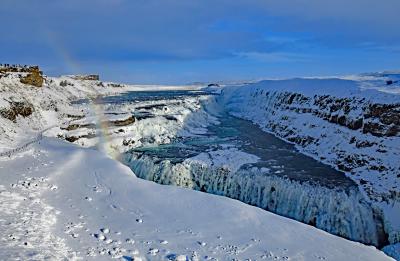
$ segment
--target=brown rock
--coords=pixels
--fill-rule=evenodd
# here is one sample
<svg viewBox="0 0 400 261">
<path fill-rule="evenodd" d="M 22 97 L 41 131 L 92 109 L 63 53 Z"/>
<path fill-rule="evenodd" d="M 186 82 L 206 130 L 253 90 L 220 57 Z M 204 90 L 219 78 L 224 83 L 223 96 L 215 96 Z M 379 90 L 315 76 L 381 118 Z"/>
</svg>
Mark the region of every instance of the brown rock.
<svg viewBox="0 0 400 261">
<path fill-rule="evenodd" d="M 31 115 L 32 114 L 34 110 L 32 105 L 28 103 L 24 102 L 12 102 L 10 108 L 8 109 L 4 109 L 0 110 L 0 114 L 1 116 L 10 120 L 14 122 L 16 122 L 17 115 L 18 116 L 27 117 Z"/>
<path fill-rule="evenodd" d="M 44 79 L 40 71 L 33 71 L 26 76 L 21 78 L 20 81 L 21 83 L 38 87 L 42 87 Z"/>
</svg>

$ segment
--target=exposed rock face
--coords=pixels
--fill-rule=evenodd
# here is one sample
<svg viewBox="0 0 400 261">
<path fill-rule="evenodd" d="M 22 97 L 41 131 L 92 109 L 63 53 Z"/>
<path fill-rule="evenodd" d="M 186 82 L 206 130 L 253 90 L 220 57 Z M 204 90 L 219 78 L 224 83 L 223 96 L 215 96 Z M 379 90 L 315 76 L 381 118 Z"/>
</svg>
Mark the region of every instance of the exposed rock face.
<svg viewBox="0 0 400 261">
<path fill-rule="evenodd" d="M 242 88 L 224 91 L 221 98 L 226 100 L 228 109 L 233 115 L 253 121 L 265 130 L 273 133 L 277 136 L 297 144 L 301 151 L 347 173 L 362 189 L 366 196 L 378 206 L 384 208 L 389 205 L 395 207 L 400 201 L 400 137 L 400 103 L 393 99 L 386 104 L 383 99 L 372 99 L 361 95 L 355 96 L 336 96 L 332 94 L 328 95 L 309 92 L 306 94 L 294 91 L 279 90 L 261 86 L 251 86 Z M 391 243 L 399 242 L 400 236 L 400 230 L 391 226 L 389 221 L 385 221 L 387 225 L 385 230 Z"/>
<path fill-rule="evenodd" d="M 30 85 L 38 87 L 42 87 L 44 80 L 42 73 L 39 69 L 39 67 L 34 67 L 28 74 L 20 79 L 20 82 L 24 84 Z"/>
<path fill-rule="evenodd" d="M 60 82 L 60 86 L 64 87 L 69 86 L 74 86 L 74 84 L 67 81 L 68 80 L 64 80 Z"/>
<path fill-rule="evenodd" d="M 135 122 L 135 118 L 134 116 L 130 116 L 125 119 L 115 120 L 111 120 L 102 122 L 100 125 L 104 125 L 112 127 L 121 127 L 130 125 L 134 123 Z M 69 131 L 75 130 L 81 128 L 96 129 L 96 127 L 97 127 L 95 123 L 83 123 L 81 124 L 77 123 L 73 123 L 65 127 L 61 127 L 61 129 Z"/>
<path fill-rule="evenodd" d="M 39 66 L 34 65 L 36 66 L 18 65 L 12 65 L 7 64 L 3 65 L 0 65 L 0 73 L 13 72 L 30 73 L 34 72 L 39 71 Z"/>
<path fill-rule="evenodd" d="M 400 104 L 372 104 L 362 99 L 339 98 L 328 95 L 316 95 L 313 97 L 307 97 L 301 94 L 285 92 L 277 95 L 279 103 L 276 104 L 276 109 L 281 109 L 294 111 L 298 113 L 310 113 L 322 119 L 348 128 L 352 130 L 358 130 L 362 129 L 362 133 L 369 133 L 375 136 L 381 137 L 386 136 L 398 136 L 400 133 Z M 266 92 L 265 96 L 276 95 L 275 93 Z"/>
<path fill-rule="evenodd" d="M 38 87 L 42 87 L 44 80 L 42 73 L 42 71 L 40 71 L 39 66 L 32 66 L 12 65 L 6 64 L 4 65 L 0 65 L 0 75 L 6 75 L 12 73 L 12 74 L 16 74 L 19 76 L 20 80 L 21 83 Z"/>
<path fill-rule="evenodd" d="M 31 115 L 33 113 L 34 109 L 32 105 L 28 103 L 24 102 L 12 102 L 10 108 L 8 109 L 4 109 L 0 110 L 0 115 L 4 118 L 6 118 L 14 122 L 16 122 L 17 115 L 18 116 L 27 117 Z"/>
<path fill-rule="evenodd" d="M 119 127 L 126 126 L 133 124 L 135 121 L 135 117 L 133 116 L 131 116 L 123 120 L 120 120 L 110 121 L 108 124 L 111 126 Z"/>
<path fill-rule="evenodd" d="M 290 121 L 298 117 L 306 117 L 301 115 L 310 115 L 311 119 L 303 123 L 308 125 L 307 127 L 311 129 L 317 129 L 321 127 L 308 121 L 318 118 L 322 120 L 348 129 L 357 133 L 359 137 L 351 136 L 347 142 L 350 144 L 354 144 L 357 149 L 376 147 L 378 152 L 387 152 L 383 145 L 376 142 L 360 139 L 365 134 L 370 134 L 377 137 L 383 138 L 400 136 L 400 104 L 382 104 L 372 103 L 364 98 L 348 97 L 350 98 L 340 98 L 329 95 L 316 95 L 309 97 L 299 93 L 270 91 L 266 91 L 257 89 L 252 92 L 251 97 L 255 100 L 266 100 L 264 104 L 261 103 L 253 106 L 260 106 L 259 110 L 264 107 L 266 120 L 268 128 L 282 137 L 290 141 L 305 147 L 311 144 L 319 145 L 326 137 L 314 137 L 306 133 L 302 130 L 290 125 Z M 391 170 L 377 159 L 372 158 L 365 154 L 360 154 L 355 156 L 336 148 L 335 153 L 340 156 L 336 163 L 337 168 L 346 171 L 351 171 L 356 168 L 368 166 L 372 169 L 380 172 L 385 171 L 395 171 L 399 172 L 400 170 Z M 282 115 L 279 119 L 275 119 L 278 115 Z M 377 164 L 372 164 L 375 160 Z M 320 132 L 325 133 L 322 129 Z M 351 150 L 351 154 L 355 152 Z"/>
<path fill-rule="evenodd" d="M 87 134 L 78 136 L 66 136 L 65 139 L 66 140 L 70 142 L 74 142 L 82 138 L 85 138 L 90 139 L 96 137 L 96 135 L 91 133 Z"/>
<path fill-rule="evenodd" d="M 364 124 L 363 131 L 365 133 L 370 133 L 376 136 L 398 136 L 400 132 L 400 104 L 371 104 L 365 111 L 364 118 L 370 121 Z"/>
<path fill-rule="evenodd" d="M 123 87 L 123 85 L 114 83 L 108 83 L 107 85 L 110 87 L 116 87 L 114 88 Z"/>
</svg>

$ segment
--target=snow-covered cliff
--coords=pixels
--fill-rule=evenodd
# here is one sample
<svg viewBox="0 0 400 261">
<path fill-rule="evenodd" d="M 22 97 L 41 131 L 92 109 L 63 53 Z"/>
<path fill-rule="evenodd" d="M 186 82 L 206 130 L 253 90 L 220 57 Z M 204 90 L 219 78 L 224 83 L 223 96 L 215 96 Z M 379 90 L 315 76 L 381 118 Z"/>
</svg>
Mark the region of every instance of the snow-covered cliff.
<svg viewBox="0 0 400 261">
<path fill-rule="evenodd" d="M 21 75 L 18 73 L 8 73 L 0 74 L 0 153 L 23 145 L 27 140 L 34 139 L 39 131 L 51 127 L 61 127 L 70 122 L 78 120 L 90 112 L 93 120 L 93 108 L 85 107 L 76 107 L 71 105 L 71 101 L 82 99 L 94 99 L 99 96 L 116 95 L 130 91 L 153 90 L 170 90 L 186 88 L 187 89 L 197 89 L 199 86 L 169 86 L 147 85 L 135 85 L 117 84 L 93 80 L 85 80 L 77 79 L 73 76 L 49 77 L 44 75 L 44 80 L 42 88 L 20 83 Z M 83 135 L 90 135 L 92 130 L 88 130 Z"/>
<path fill-rule="evenodd" d="M 359 185 L 371 201 L 385 213 L 386 231 L 389 235 L 389 241 L 393 243 L 400 241 L 400 226 L 399 222 L 400 210 L 400 84 L 395 82 L 400 78 L 398 74 L 375 74 L 356 77 L 319 79 L 270 80 L 238 87 L 226 87 L 219 98 L 219 102 L 224 104 L 229 112 L 235 116 L 253 121 L 265 131 L 270 132 L 283 139 L 296 144 L 299 150 L 323 162 L 331 165 L 343 171 Z"/>
<path fill-rule="evenodd" d="M 306 183 L 302 183 L 270 174 L 268 170 L 256 168 L 248 169 L 242 169 L 223 166 L 227 161 L 221 161 L 213 166 L 207 164 L 207 160 L 194 158 L 188 159 L 181 163 L 174 163 L 169 160 L 162 160 L 135 153 L 125 155 L 124 162 L 133 170 L 138 177 L 162 184 L 179 186 L 237 199 L 248 204 L 253 205 L 278 214 L 298 220 L 337 235 L 367 244 L 382 245 L 387 244 L 384 234 L 381 216 L 373 210 L 357 189 L 352 188 L 348 191 L 337 189 L 331 189 Z M 214 154 L 224 154 L 228 157 L 233 157 L 236 163 L 243 164 L 254 161 L 253 156 L 231 149 L 223 151 L 215 151 Z"/>
</svg>

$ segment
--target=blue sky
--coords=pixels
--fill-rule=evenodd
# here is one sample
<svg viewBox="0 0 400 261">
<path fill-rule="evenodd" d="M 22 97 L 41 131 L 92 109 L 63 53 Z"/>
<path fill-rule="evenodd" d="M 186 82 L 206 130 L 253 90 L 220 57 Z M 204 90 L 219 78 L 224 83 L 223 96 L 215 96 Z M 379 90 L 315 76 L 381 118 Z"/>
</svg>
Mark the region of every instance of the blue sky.
<svg viewBox="0 0 400 261">
<path fill-rule="evenodd" d="M 134 83 L 155 83 L 178 84 L 227 80 L 245 80 L 266 78 L 348 74 L 362 72 L 400 69 L 400 0 L 338 0 L 334 1 L 320 0 L 166 0 L 26 0 L 1 0 L 0 15 L 2 22 L 0 42 L 0 63 L 40 64 L 46 74 L 53 75 L 76 73 L 99 73 L 102 79 Z"/>
</svg>

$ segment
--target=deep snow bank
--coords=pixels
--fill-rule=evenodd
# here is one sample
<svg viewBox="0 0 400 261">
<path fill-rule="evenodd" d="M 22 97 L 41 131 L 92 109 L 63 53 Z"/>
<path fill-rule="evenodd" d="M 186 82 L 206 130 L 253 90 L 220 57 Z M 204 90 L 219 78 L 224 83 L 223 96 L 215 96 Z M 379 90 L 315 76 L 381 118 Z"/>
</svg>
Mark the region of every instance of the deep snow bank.
<svg viewBox="0 0 400 261">
<path fill-rule="evenodd" d="M 301 151 L 346 172 L 352 179 L 356 181 L 370 199 L 385 212 L 386 231 L 389 235 L 389 241 L 394 243 L 399 241 L 400 193 L 400 98 L 398 85 L 385 88 L 388 75 L 370 75 L 361 78 L 345 79 L 309 79 L 271 80 L 243 86 L 224 89 L 219 100 L 233 115 L 250 120 L 257 124 L 263 129 L 291 142 L 296 143 Z"/>
</svg>

